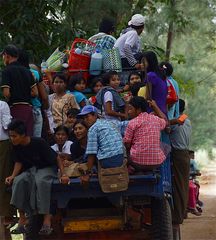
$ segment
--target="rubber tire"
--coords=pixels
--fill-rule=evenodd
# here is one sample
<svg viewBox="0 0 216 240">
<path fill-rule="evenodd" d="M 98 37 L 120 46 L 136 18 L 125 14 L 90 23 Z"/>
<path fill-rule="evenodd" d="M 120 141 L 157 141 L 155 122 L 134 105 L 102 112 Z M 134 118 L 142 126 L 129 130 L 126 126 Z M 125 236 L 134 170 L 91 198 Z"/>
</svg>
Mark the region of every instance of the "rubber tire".
<svg viewBox="0 0 216 240">
<path fill-rule="evenodd" d="M 157 198 L 152 198 L 151 202 L 152 222 L 152 239 L 155 240 L 173 240 L 172 220 L 171 210 L 170 205 L 167 199 L 165 197 L 161 199 Z"/>
</svg>

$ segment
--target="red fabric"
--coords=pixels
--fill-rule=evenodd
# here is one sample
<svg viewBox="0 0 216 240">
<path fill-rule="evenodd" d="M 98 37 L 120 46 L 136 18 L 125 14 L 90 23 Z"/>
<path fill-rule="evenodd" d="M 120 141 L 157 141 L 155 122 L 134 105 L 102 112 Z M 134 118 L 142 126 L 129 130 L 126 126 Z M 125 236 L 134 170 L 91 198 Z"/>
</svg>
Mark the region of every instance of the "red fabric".
<svg viewBox="0 0 216 240">
<path fill-rule="evenodd" d="M 178 97 L 174 87 L 171 82 L 167 79 L 168 90 L 167 97 L 167 104 L 170 105 L 171 105 L 177 102 L 178 101 Z"/>
<path fill-rule="evenodd" d="M 144 113 L 140 113 L 138 116 L 129 122 L 125 132 L 124 143 L 128 143 L 131 144 L 130 155 L 131 161 L 143 165 L 157 165 L 162 163 L 166 159 L 165 155 L 160 146 L 160 132 L 164 129 L 166 125 L 166 121 L 152 114 Z"/>
<path fill-rule="evenodd" d="M 24 122 L 26 127 L 28 137 L 29 136 L 33 136 L 33 117 L 32 106 L 31 106 L 27 104 L 16 104 L 12 106 L 10 110 L 11 110 L 11 114 L 14 120 L 15 119 L 20 120 Z"/>
<path fill-rule="evenodd" d="M 196 207 L 197 198 L 198 194 L 198 188 L 195 183 L 191 180 L 189 182 L 189 195 L 188 204 L 188 208 L 193 209 L 197 208 Z"/>
</svg>

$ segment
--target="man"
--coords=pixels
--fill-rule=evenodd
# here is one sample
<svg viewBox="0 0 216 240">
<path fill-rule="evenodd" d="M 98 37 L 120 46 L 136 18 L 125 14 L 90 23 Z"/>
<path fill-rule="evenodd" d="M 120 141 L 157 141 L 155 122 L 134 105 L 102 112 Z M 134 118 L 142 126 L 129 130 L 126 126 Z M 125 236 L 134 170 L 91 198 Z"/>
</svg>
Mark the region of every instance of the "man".
<svg viewBox="0 0 216 240">
<path fill-rule="evenodd" d="M 179 225 L 183 223 L 185 212 L 187 207 L 188 199 L 189 181 L 190 161 L 189 148 L 192 129 L 190 120 L 188 118 L 182 123 L 178 123 L 178 119 L 176 120 L 176 124 L 171 127 L 171 136 L 170 134 L 172 148 L 171 155 L 173 175 L 174 175 L 173 180 L 173 198 L 174 208 L 172 213 L 172 217 L 174 226 L 178 227 Z M 183 99 L 179 99 L 179 107 L 180 117 L 183 113 L 185 108 L 185 103 Z M 175 121 L 171 120 L 171 124 Z"/>
<path fill-rule="evenodd" d="M 32 74 L 29 70 L 22 66 L 17 62 L 18 56 L 18 50 L 16 46 L 12 45 L 7 45 L 1 53 L 2 57 L 3 57 L 3 61 L 6 67 L 2 72 L 2 81 L 1 86 L 3 94 L 7 101 L 11 109 L 11 114 L 13 118 L 19 119 L 25 122 L 27 129 L 27 134 L 32 137 L 33 131 L 33 118 L 31 102 L 31 96 L 34 97 L 38 95 L 37 87 L 34 78 Z"/>
<path fill-rule="evenodd" d="M 78 116 L 84 117 L 84 120 L 89 127 L 87 145 L 86 151 L 87 159 L 87 165 L 90 172 L 97 158 L 100 163 L 102 168 L 107 168 L 118 167 L 122 165 L 124 157 L 123 152 L 123 143 L 122 138 L 120 133 L 114 125 L 108 121 L 102 119 L 98 119 L 97 107 L 92 106 L 88 105 L 83 108 L 81 112 Z M 89 180 L 89 175 L 83 180 Z"/>
<path fill-rule="evenodd" d="M 140 70 L 144 67 L 140 64 L 140 62 L 142 58 L 141 45 L 139 36 L 140 36 L 144 29 L 144 17 L 140 14 L 135 14 L 128 23 L 128 27 L 117 40 L 114 46 L 114 47 L 119 49 L 120 54 L 123 68 L 132 68 Z"/>
<path fill-rule="evenodd" d="M 43 225 L 39 233 L 44 235 L 48 235 L 52 232 L 51 223 L 50 204 L 51 190 L 51 186 L 53 179 L 57 178 L 57 155 L 50 147 L 46 141 L 41 138 L 33 138 L 26 135 L 26 128 L 23 122 L 19 120 L 13 120 L 8 126 L 9 136 L 13 146 L 12 155 L 15 163 L 12 175 L 6 178 L 5 183 L 9 185 L 13 183 L 12 190 L 11 204 L 17 208 L 18 208 L 20 217 L 17 228 L 12 231 L 13 234 L 25 233 L 25 229 L 24 227 L 27 222 L 26 215 L 24 214 L 32 215 L 36 210 L 38 214 L 44 215 Z M 64 176 L 62 175 L 61 182 L 64 182 Z M 59 173 L 63 173 L 63 169 L 61 167 Z M 68 177 L 65 181 L 69 181 Z"/>
<path fill-rule="evenodd" d="M 115 30 L 115 25 L 113 20 L 106 18 L 104 18 L 101 22 L 99 28 L 99 33 L 94 35 L 93 36 L 89 38 L 89 41 L 96 43 L 97 47 L 98 48 L 103 50 L 108 49 L 112 49 L 116 41 L 116 39 L 112 36 Z"/>
</svg>

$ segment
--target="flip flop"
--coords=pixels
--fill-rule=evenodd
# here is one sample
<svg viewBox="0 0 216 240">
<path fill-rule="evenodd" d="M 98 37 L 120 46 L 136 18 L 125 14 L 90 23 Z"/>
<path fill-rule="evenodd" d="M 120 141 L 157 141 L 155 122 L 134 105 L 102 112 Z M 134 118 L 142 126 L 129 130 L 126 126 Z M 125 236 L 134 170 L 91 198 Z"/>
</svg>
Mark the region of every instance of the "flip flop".
<svg viewBox="0 0 216 240">
<path fill-rule="evenodd" d="M 39 235 L 43 235 L 47 236 L 51 234 L 53 232 L 53 228 L 52 228 L 49 226 L 43 225 L 39 232 Z"/>
<path fill-rule="evenodd" d="M 22 234 L 26 233 L 25 226 L 23 225 L 19 225 L 9 233 L 14 234 Z"/>
</svg>

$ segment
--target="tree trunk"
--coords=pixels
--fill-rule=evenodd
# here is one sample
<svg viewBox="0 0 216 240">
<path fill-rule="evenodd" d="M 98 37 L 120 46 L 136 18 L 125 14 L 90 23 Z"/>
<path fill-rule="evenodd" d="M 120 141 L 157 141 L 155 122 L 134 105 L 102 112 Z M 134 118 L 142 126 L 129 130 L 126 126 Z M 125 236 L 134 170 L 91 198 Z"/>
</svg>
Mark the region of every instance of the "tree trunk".
<svg viewBox="0 0 216 240">
<path fill-rule="evenodd" d="M 169 61 L 170 57 L 171 50 L 173 37 L 174 33 L 174 21 L 173 17 L 172 17 L 169 23 L 169 25 L 167 37 L 166 51 L 165 56 L 166 61 Z M 175 5 L 176 1 L 175 0 L 171 0 L 171 11 L 175 11 Z"/>
</svg>

